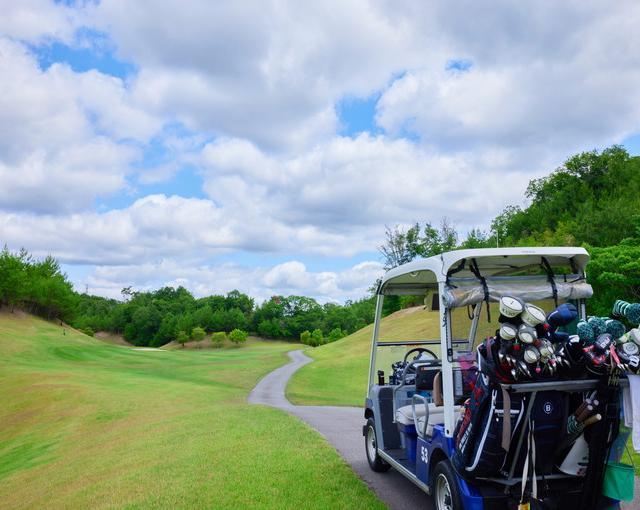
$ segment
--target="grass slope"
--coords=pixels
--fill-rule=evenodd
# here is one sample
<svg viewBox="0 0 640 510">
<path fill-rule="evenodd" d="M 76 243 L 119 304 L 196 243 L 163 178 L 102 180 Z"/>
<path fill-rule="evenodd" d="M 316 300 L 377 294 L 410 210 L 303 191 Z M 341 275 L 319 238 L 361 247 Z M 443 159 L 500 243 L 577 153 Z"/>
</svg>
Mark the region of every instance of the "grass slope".
<svg viewBox="0 0 640 510">
<path fill-rule="evenodd" d="M 305 351 L 316 360 L 295 373 L 287 388 L 287 397 L 296 404 L 331 405 L 362 405 L 366 394 L 368 371 L 373 325 L 370 325 L 338 341 Z M 420 338 L 427 334 L 438 330 L 438 313 L 425 311 L 420 307 L 398 311 L 382 320 L 380 338 L 387 339 L 411 339 Z"/>
<path fill-rule="evenodd" d="M 0 506 L 7 508 L 311 508 L 382 508 L 381 504 L 328 444 L 316 433 L 284 412 L 265 407 L 245 405 L 247 393 L 262 376 L 284 362 L 291 344 L 254 342 L 244 348 L 203 351 L 135 351 L 125 347 L 106 344 L 68 329 L 64 336 L 60 327 L 43 321 L 4 313 L 0 317 Z"/>
<path fill-rule="evenodd" d="M 290 400 L 297 404 L 326 405 L 363 405 L 366 393 L 373 324 L 362 329 L 336 342 L 305 351 L 316 361 L 305 366 L 294 375 L 287 388 L 287 394 Z M 440 339 L 439 313 L 425 310 L 423 306 L 398 311 L 384 318 L 381 323 L 379 339 L 387 340 Z M 452 319 L 454 337 L 467 338 L 469 322 L 466 309 L 457 309 Z M 393 351 L 386 348 L 378 350 L 378 357 L 387 356 L 379 365 L 383 367 L 388 377 L 391 362 L 400 360 L 403 354 L 400 349 Z M 495 321 L 498 315 L 496 306 L 492 304 L 492 323 L 481 320 L 479 324 L 478 336 L 489 334 L 496 329 Z M 439 346 L 428 347 L 439 355 Z"/>
</svg>

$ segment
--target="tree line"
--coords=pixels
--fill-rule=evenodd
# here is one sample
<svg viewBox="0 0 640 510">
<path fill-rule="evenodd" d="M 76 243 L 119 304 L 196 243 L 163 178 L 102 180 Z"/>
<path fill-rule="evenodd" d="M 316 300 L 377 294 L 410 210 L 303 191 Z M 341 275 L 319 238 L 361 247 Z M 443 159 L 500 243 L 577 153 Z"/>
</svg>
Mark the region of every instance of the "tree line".
<svg viewBox="0 0 640 510">
<path fill-rule="evenodd" d="M 137 346 L 160 346 L 172 341 L 200 340 L 207 334 L 219 333 L 214 340 L 214 344 L 225 338 L 242 342 L 243 333 L 250 332 L 269 339 L 299 340 L 311 345 L 318 345 L 339 339 L 373 322 L 375 304 L 373 298 L 365 298 L 340 305 L 333 303 L 321 304 L 312 298 L 301 296 L 274 296 L 258 305 L 253 298 L 236 290 L 223 295 L 212 295 L 196 299 L 185 287 L 164 287 L 155 291 L 141 292 L 129 287 L 122 289 L 122 300 L 77 293 L 55 259 L 50 256 L 38 261 L 24 250 L 12 252 L 5 246 L 0 255 L 0 303 L 13 309 L 17 307 L 46 318 L 62 320 L 90 335 L 98 331 L 105 331 L 120 334 L 128 341 Z"/>
</svg>

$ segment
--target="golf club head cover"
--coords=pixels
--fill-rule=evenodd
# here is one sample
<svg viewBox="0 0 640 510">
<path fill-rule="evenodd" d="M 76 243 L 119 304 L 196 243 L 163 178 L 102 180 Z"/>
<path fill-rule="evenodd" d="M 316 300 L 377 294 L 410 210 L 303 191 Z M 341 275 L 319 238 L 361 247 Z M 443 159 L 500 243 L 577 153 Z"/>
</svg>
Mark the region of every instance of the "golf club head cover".
<svg viewBox="0 0 640 510">
<path fill-rule="evenodd" d="M 613 315 L 618 317 L 622 317 L 626 318 L 629 322 L 635 325 L 640 324 L 640 303 L 630 303 L 622 300 L 618 300 L 614 303 L 613 310 Z"/>
<path fill-rule="evenodd" d="M 600 317 L 591 316 L 588 318 L 588 322 L 591 326 L 593 330 L 595 338 L 596 338 L 605 333 L 606 333 L 606 323 L 604 319 Z"/>
<path fill-rule="evenodd" d="M 615 319 L 607 319 L 605 323 L 606 332 L 610 334 L 615 340 L 621 337 L 626 333 L 626 329 L 624 325 L 619 321 Z"/>
<path fill-rule="evenodd" d="M 591 324 L 586 321 L 580 320 L 576 326 L 577 334 L 584 343 L 589 344 L 593 342 L 596 338 L 595 333 Z"/>
<path fill-rule="evenodd" d="M 570 303 L 564 303 L 558 307 L 547 316 L 547 320 L 552 330 L 556 330 L 559 327 L 568 325 L 576 319 L 578 315 L 577 307 Z"/>
</svg>

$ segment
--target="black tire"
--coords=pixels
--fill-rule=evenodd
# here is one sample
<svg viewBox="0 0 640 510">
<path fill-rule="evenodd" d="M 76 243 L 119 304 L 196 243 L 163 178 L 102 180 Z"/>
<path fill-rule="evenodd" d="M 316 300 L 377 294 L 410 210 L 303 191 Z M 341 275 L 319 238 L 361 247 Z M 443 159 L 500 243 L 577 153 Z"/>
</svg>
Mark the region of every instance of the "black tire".
<svg viewBox="0 0 640 510">
<path fill-rule="evenodd" d="M 463 510 L 463 505 L 458 482 L 454 471 L 449 461 L 443 459 L 435 467 L 433 474 L 433 495 L 436 510 Z"/>
<path fill-rule="evenodd" d="M 378 453 L 374 419 L 373 418 L 369 418 L 366 425 L 364 438 L 365 442 L 365 450 L 370 468 L 376 472 L 386 472 L 392 467 L 380 457 Z"/>
</svg>

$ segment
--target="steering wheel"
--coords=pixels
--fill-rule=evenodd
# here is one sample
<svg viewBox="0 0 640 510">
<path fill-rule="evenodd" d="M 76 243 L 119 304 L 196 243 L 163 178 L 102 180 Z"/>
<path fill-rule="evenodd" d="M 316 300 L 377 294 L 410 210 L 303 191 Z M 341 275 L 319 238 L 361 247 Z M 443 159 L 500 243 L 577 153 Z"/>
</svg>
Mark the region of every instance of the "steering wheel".
<svg viewBox="0 0 640 510">
<path fill-rule="evenodd" d="M 420 347 L 418 347 L 410 350 L 406 353 L 404 357 L 403 362 L 406 363 L 409 357 L 412 353 L 417 353 L 417 354 L 413 359 L 413 361 L 417 360 L 421 355 L 421 354 L 426 353 L 430 354 L 433 358 L 434 359 L 438 359 L 436 354 L 432 351 L 428 349 Z"/>
<path fill-rule="evenodd" d="M 420 347 L 409 350 L 406 354 L 402 362 L 406 364 L 405 365 L 401 378 L 402 384 L 405 384 L 406 376 L 410 374 L 415 374 L 415 365 L 419 360 L 421 354 L 426 353 L 430 354 L 434 359 L 438 359 L 436 354 L 432 351 L 425 348 Z M 411 362 L 407 362 L 408 357 L 413 353 L 418 353 Z"/>
</svg>

